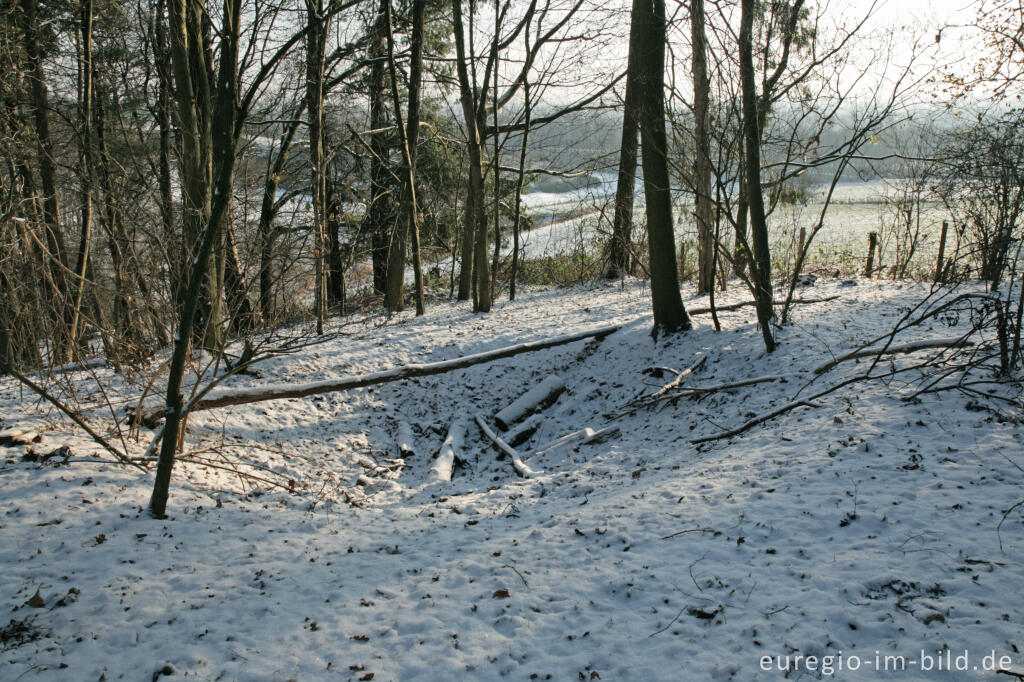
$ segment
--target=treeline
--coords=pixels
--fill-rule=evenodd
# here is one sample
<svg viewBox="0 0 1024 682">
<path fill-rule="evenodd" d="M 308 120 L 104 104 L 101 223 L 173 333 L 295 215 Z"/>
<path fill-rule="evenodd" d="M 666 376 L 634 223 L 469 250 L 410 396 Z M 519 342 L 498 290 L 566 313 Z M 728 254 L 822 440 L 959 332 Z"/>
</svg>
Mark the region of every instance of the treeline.
<svg viewBox="0 0 1024 682">
<path fill-rule="evenodd" d="M 697 234 L 697 287 L 703 293 L 737 275 L 759 299 L 766 344 L 771 347 L 771 257 L 767 235 L 774 211 L 811 184 L 833 186 L 844 178 L 878 175 L 948 180 L 935 161 L 955 169 L 956 136 L 970 130 L 953 112 L 919 125 L 929 88 L 943 82 L 952 102 L 975 86 L 948 73 L 918 69 L 918 58 L 934 49 L 924 38 L 896 63 L 888 58 L 908 35 L 867 33 L 868 16 L 836 15 L 805 0 L 742 1 L 706 7 L 699 0 L 671 22 L 662 0 L 636 0 L 631 7 L 596 7 L 582 0 L 535 0 L 484 5 L 418 0 L 312 0 L 277 4 L 195 0 L 67 0 L 51 3 L 19 0 L 2 4 L 0 144 L 3 161 L 0 201 L 0 369 L 27 369 L 85 359 L 100 352 L 115 365 L 138 362 L 177 340 L 219 352 L 227 340 L 286 320 L 313 319 L 319 332 L 330 313 L 346 314 L 354 296 L 397 312 L 412 302 L 422 314 L 430 296 L 452 296 L 485 313 L 499 294 L 514 297 L 520 269 L 520 232 L 530 226 L 520 198 L 531 182 L 543 192 L 577 188 L 598 177 L 618 176 L 614 211 L 600 217 L 611 237 L 601 247 L 605 276 L 650 276 L 656 312 L 660 293 L 678 290 L 672 197 L 689 196 Z M 805 253 L 823 224 L 832 192 L 825 192 L 825 208 L 800 245 Z M 633 216 L 634 189 L 641 178 L 646 216 Z M 1016 21 L 979 9 L 979 23 Z M 1019 58 L 1008 46 L 1000 68 Z M 933 148 L 946 139 L 947 162 Z"/>
</svg>

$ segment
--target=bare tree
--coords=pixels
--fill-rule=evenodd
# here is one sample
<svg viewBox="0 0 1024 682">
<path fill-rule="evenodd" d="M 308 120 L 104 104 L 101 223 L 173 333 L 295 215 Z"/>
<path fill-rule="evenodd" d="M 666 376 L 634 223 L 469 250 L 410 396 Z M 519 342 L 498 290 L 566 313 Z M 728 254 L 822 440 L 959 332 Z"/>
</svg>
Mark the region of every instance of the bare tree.
<svg viewBox="0 0 1024 682">
<path fill-rule="evenodd" d="M 664 64 L 666 37 L 665 0 L 634 0 L 631 22 L 639 28 L 630 34 L 637 39 L 629 48 L 638 55 L 630 61 L 629 78 L 637 89 L 637 108 L 641 138 L 651 275 L 651 288 L 654 320 L 653 335 L 669 334 L 690 329 L 691 323 L 681 300 L 676 262 L 664 107 Z"/>
</svg>

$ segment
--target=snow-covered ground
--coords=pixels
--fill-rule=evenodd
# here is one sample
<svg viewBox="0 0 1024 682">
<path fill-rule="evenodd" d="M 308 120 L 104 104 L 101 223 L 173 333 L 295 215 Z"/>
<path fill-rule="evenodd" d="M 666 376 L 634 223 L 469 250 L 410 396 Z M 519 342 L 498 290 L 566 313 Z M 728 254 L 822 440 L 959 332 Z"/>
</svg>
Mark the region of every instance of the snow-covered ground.
<svg viewBox="0 0 1024 682">
<path fill-rule="evenodd" d="M 186 447 L 193 460 L 174 468 L 168 520 L 153 520 L 145 512 L 153 475 L 108 463 L 103 450 L 8 379 L 0 383 L 1 424 L 44 430 L 43 442 L 0 450 L 0 596 L 8 617 L 0 619 L 0 678 L 7 680 L 400 680 L 523 679 L 625 680 L 780 679 L 787 664 L 790 679 L 997 679 L 989 663 L 1024 671 L 1024 514 L 1014 510 L 996 532 L 1004 512 L 1024 497 L 1024 431 L 956 392 L 930 393 L 908 402 L 900 382 L 854 384 L 730 439 L 692 444 L 793 399 L 820 364 L 885 332 L 926 290 L 915 284 L 821 281 L 803 296 L 837 300 L 797 307 L 775 354 L 765 355 L 751 307 L 721 313 L 722 333 L 702 314 L 692 332 L 652 342 L 649 291 L 642 283 L 600 284 L 573 290 L 533 290 L 485 315 L 472 315 L 464 305 L 437 305 L 423 317 L 369 318 L 339 328 L 331 341 L 256 365 L 260 376 L 231 377 L 228 386 L 310 382 L 439 360 L 610 324 L 624 325 L 602 341 L 582 341 L 444 374 L 347 392 L 194 413 Z M 519 451 L 535 476 L 520 479 L 471 420 L 478 413 L 487 419 L 550 374 L 559 376 L 569 389 L 541 416 L 539 430 Z M 769 375 L 788 378 L 621 414 L 629 402 L 671 380 L 647 369 L 691 367 L 705 357 L 684 385 L 705 386 Z M 429 470 L 450 422 L 468 418 L 462 465 L 448 483 Z M 600 442 L 533 452 L 573 430 L 618 426 L 619 434 Z M 896 342 L 948 337 L 969 320 L 948 318 Z M 865 363 L 845 362 L 820 378 L 800 396 L 863 372 Z M 78 380 L 81 399 L 103 402 L 85 372 Z M 71 458 L 29 459 L 68 444 Z M 401 457 L 395 444 L 411 434 L 416 454 Z M 927 355 L 894 356 L 897 367 Z M 145 376 L 117 390 L 128 397 Z M 141 455 L 151 431 L 130 449 Z M 746 298 L 735 288 L 722 303 Z M 109 428 L 96 408 L 93 426 Z"/>
</svg>

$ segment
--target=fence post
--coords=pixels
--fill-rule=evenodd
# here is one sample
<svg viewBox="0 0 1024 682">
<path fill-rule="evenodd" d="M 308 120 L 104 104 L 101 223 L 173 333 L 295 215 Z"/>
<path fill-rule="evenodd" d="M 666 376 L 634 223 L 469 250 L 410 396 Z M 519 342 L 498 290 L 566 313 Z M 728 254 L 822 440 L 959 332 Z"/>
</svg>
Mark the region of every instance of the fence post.
<svg viewBox="0 0 1024 682">
<path fill-rule="evenodd" d="M 948 222 L 943 220 L 940 235 L 937 262 L 934 277 L 934 282 L 939 283 L 943 278 L 944 262 L 944 254 L 946 246 L 948 226 Z"/>
<path fill-rule="evenodd" d="M 865 271 L 864 274 L 866 278 L 871 278 L 874 267 L 874 258 L 878 240 L 878 232 L 869 232 L 869 245 Z"/>
</svg>

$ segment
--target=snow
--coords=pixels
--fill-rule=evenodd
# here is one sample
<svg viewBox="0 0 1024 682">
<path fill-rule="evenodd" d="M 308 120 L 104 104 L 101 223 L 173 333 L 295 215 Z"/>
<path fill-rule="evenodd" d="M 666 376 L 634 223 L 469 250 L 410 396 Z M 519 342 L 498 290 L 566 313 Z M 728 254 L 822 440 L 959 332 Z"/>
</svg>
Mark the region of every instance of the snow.
<svg viewBox="0 0 1024 682">
<path fill-rule="evenodd" d="M 482 316 L 461 305 L 437 305 L 425 315 L 336 321 L 329 341 L 255 365 L 261 376 L 231 376 L 223 390 L 253 391 L 270 384 L 303 385 L 449 359 L 606 325 L 623 325 L 601 341 L 584 340 L 441 374 L 342 392 L 229 407 L 190 415 L 186 457 L 175 465 L 167 520 L 154 520 L 145 512 L 153 477 L 116 464 L 73 425 L 10 380 L 0 380 L 0 427 L 37 431 L 42 441 L 0 449 L 0 594 L 9 616 L 0 620 L 4 680 L 130 680 L 187 677 L 204 680 L 465 679 L 739 680 L 782 679 L 778 663 L 789 664 L 791 679 L 876 679 L 875 666 L 902 656 L 906 670 L 893 679 L 991 679 L 987 655 L 1024 671 L 1023 513 L 1002 514 L 1023 498 L 1024 450 L 1020 425 L 950 391 L 900 400 L 917 388 L 901 380 L 856 383 L 734 437 L 694 446 L 691 440 L 719 433 L 800 397 L 862 372 L 871 360 L 850 360 L 817 377 L 813 369 L 885 334 L 928 290 L 914 283 L 818 281 L 808 296 L 840 299 L 795 307 L 775 354 L 764 354 L 752 307 L 720 312 L 723 331 L 716 334 L 705 314 L 688 334 L 652 342 L 649 290 L 642 282 L 599 284 L 572 290 L 532 290 Z M 486 419 L 553 373 L 564 379 L 568 391 L 539 415 L 539 429 L 518 451 L 534 475 L 521 479 L 472 421 L 448 441 L 461 459 L 450 481 L 438 480 L 434 460 L 452 423 L 478 413 Z M 707 358 L 683 386 L 711 386 L 769 376 L 781 379 L 627 411 L 624 407 L 669 382 L 644 369 L 691 366 L 701 354 Z M 955 337 L 970 325 L 965 315 L 910 329 L 894 345 Z M 115 405 L 137 403 L 148 378 L 120 379 L 108 368 L 97 371 Z M 105 432 L 113 425 L 93 378 L 75 376 L 91 424 Z M 537 452 L 568 434 L 619 431 Z M 884 358 L 897 367 L 943 351 L 934 349 Z M 396 441 L 415 439 L 416 455 L 394 460 Z M 126 440 L 133 455 L 141 455 L 154 433 L 143 428 L 138 441 Z M 735 286 L 718 300 L 725 305 L 748 297 Z M 968 670 L 945 670 L 965 654 Z M 71 457 L 44 457 L 64 445 Z"/>
</svg>

